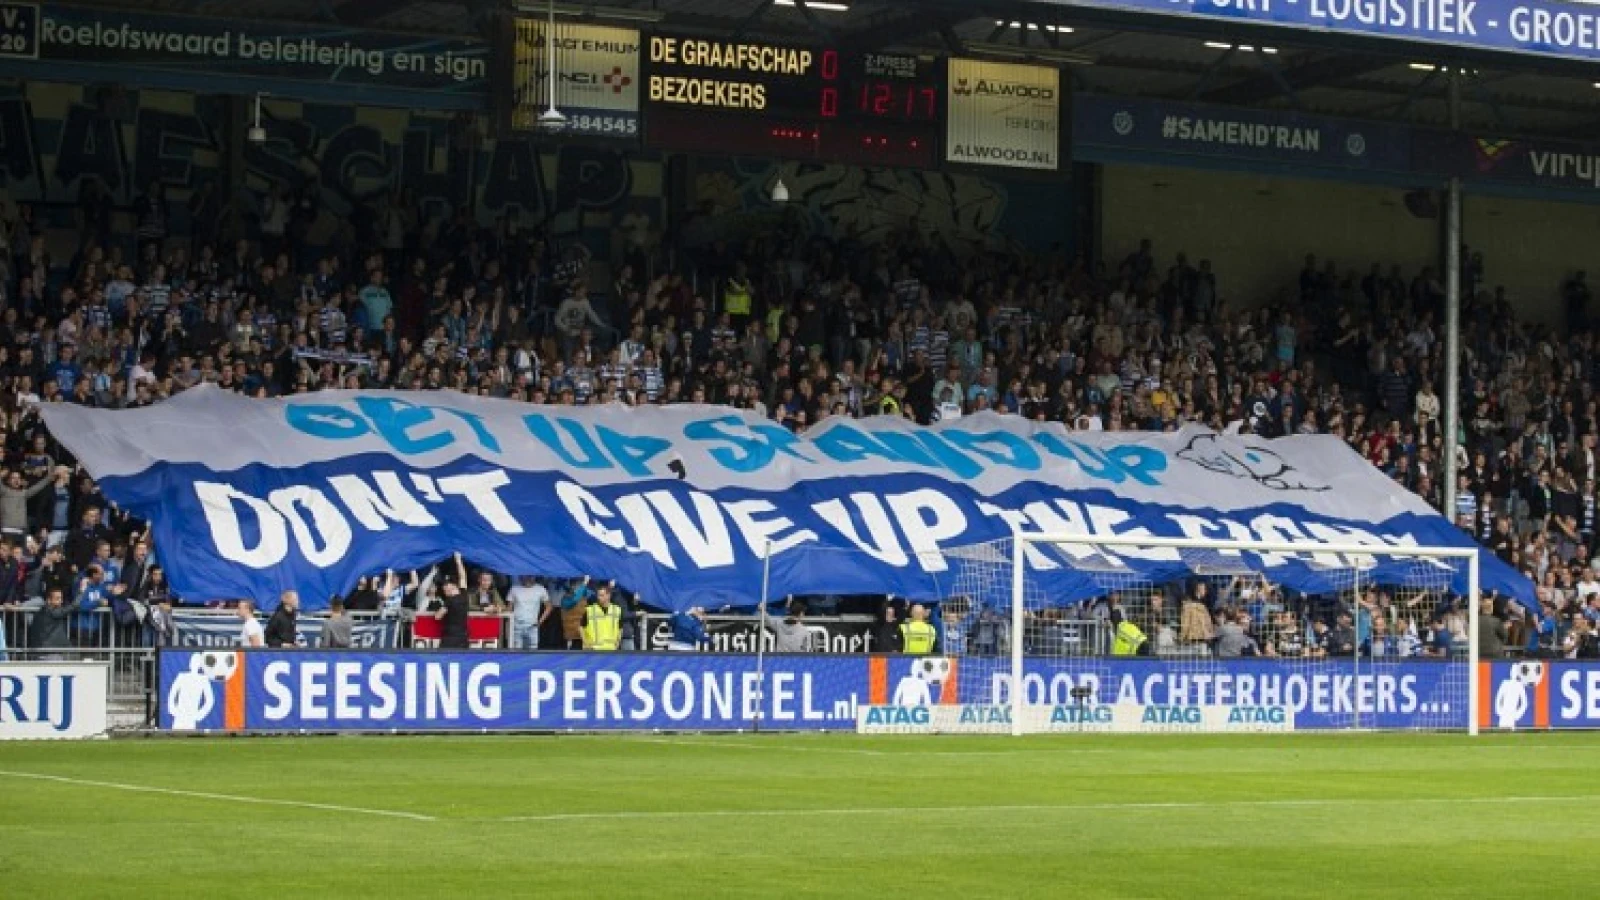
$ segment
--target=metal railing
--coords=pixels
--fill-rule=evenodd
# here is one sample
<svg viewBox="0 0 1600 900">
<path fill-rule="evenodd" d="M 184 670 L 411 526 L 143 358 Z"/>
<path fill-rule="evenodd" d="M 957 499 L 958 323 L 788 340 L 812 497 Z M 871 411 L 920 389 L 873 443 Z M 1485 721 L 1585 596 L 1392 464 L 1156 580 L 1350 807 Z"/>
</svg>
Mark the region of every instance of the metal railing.
<svg viewBox="0 0 1600 900">
<path fill-rule="evenodd" d="M 156 666 L 157 655 L 154 647 L 89 648 L 77 647 L 31 649 L 11 647 L 0 652 L 0 662 L 101 662 L 110 664 L 110 679 L 107 696 L 109 721 L 113 731 L 139 731 L 155 728 L 158 705 L 157 690 L 160 676 Z"/>
<path fill-rule="evenodd" d="M 1057 657 L 1089 657 L 1110 654 L 1113 627 L 1104 619 L 1048 619 L 1028 624 L 1024 648 L 1029 655 Z M 118 623 L 109 609 L 70 613 L 66 622 L 71 651 L 150 651 L 159 643 L 157 635 L 144 623 Z M 811 634 L 810 653 L 894 653 L 896 648 L 879 646 L 873 617 L 857 615 L 807 616 L 804 622 Z M 770 632 L 759 642 L 760 618 L 754 615 L 708 615 L 706 622 L 711 652 L 734 654 L 757 653 L 761 646 L 770 651 L 774 639 Z M 974 622 L 966 622 L 961 634 L 952 633 L 947 622 L 943 645 L 950 655 L 995 655 L 1010 652 L 1009 623 L 997 623 L 992 630 L 976 628 Z M 208 622 L 206 633 L 179 637 L 177 646 L 230 645 L 236 642 L 237 618 L 228 610 L 182 609 L 179 615 L 189 623 Z M 39 652 L 29 644 L 38 606 L 0 608 L 0 657 Z M 635 640 L 623 650 L 665 650 L 671 637 L 670 616 L 640 611 L 629 622 Z M 386 642 L 359 644 L 354 649 L 411 648 L 411 611 L 403 615 L 376 613 L 350 613 L 356 625 L 390 624 L 396 631 Z M 509 648 L 510 616 L 473 616 L 477 619 L 497 618 L 497 647 Z M 302 634 L 311 631 L 304 626 L 320 624 L 321 615 L 301 614 Z M 314 636 L 306 645 L 317 646 Z"/>
<path fill-rule="evenodd" d="M 137 622 L 118 622 L 110 608 L 102 608 L 88 611 L 70 610 L 66 619 L 66 629 L 71 647 L 77 649 L 115 649 L 144 648 L 153 645 L 150 631 L 144 624 Z M 42 605 L 35 603 L 0 607 L 0 648 L 29 649 L 35 620 Z"/>
</svg>

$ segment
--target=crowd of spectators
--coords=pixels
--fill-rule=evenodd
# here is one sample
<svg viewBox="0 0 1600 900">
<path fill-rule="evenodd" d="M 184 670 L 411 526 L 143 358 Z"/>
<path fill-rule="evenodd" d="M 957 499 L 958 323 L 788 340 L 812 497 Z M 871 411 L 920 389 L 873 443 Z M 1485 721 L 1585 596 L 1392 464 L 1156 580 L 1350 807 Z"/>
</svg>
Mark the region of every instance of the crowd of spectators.
<svg viewBox="0 0 1600 900">
<path fill-rule="evenodd" d="M 874 244 L 807 233 L 796 216 L 752 234 L 721 233 L 715 220 L 697 222 L 694 241 L 631 242 L 612 258 L 505 217 L 483 226 L 463 212 L 430 215 L 395 196 L 361 206 L 339 229 L 315 229 L 317 192 L 272 194 L 242 235 L 218 233 L 215 216 L 190 215 L 191 233 L 171 234 L 172 204 L 153 186 L 124 218 L 85 214 L 78 247 L 52 247 L 26 205 L 0 209 L 0 383 L 0 606 L 44 598 L 47 607 L 123 609 L 109 621 L 136 624 L 170 596 L 142 525 L 116 513 L 40 423 L 39 405 L 61 401 L 108 408 L 145 407 L 201 382 L 263 398 L 333 387 L 442 389 L 551 404 L 710 402 L 747 409 L 798 431 L 828 416 L 899 415 L 925 423 L 991 410 L 1086 430 L 1170 430 L 1190 421 L 1270 436 L 1323 433 L 1343 440 L 1402 487 L 1442 506 L 1443 280 L 1437 271 L 1309 257 L 1278 297 L 1236 297 L 1210 262 L 1147 240 L 1105 260 L 936 243 L 914 229 Z M 1540 614 L 1497 603 L 1515 647 L 1548 655 L 1595 655 L 1600 596 L 1596 541 L 1597 341 L 1588 327 L 1589 288 L 1581 271 L 1559 284 L 1568 318 L 1562 331 L 1520 318 L 1517 300 L 1487 281 L 1484 255 L 1464 252 L 1460 475 L 1452 519 L 1539 585 Z M 1285 656 L 1378 646 L 1397 655 L 1426 655 L 1461 634 L 1450 606 L 1388 608 L 1397 601 L 1382 591 L 1324 608 L 1298 598 L 1280 604 L 1236 588 L 1231 596 L 1203 599 L 1208 634 L 1180 614 L 1182 595 L 1139 607 L 1153 640 Z M 514 585 L 501 573 L 461 574 L 487 608 L 503 608 Z M 404 597 L 407 584 L 362 584 L 358 595 Z M 1073 615 L 1106 614 L 1103 601 Z"/>
</svg>

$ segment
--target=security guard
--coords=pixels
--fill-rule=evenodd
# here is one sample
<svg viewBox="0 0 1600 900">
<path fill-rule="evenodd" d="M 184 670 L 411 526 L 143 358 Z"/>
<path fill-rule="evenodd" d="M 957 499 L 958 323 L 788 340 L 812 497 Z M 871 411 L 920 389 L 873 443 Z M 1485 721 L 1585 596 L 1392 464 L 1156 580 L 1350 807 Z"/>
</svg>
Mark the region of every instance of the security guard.
<svg viewBox="0 0 1600 900">
<path fill-rule="evenodd" d="M 878 401 L 878 414 L 884 415 L 899 417 L 901 413 L 901 404 L 893 392 L 894 384 L 892 377 L 885 376 L 882 382 L 882 394 Z"/>
<path fill-rule="evenodd" d="M 900 640 L 902 652 L 909 655 L 927 655 L 934 652 L 938 639 L 937 629 L 927 621 L 929 613 L 921 604 L 911 606 L 910 620 L 900 625 Z"/>
<path fill-rule="evenodd" d="M 616 651 L 620 645 L 622 612 L 620 606 L 611 602 L 611 585 L 602 585 L 597 589 L 594 602 L 586 608 L 583 630 L 583 641 L 585 649 L 596 651 Z"/>
<path fill-rule="evenodd" d="M 751 314 L 753 289 L 746 273 L 745 265 L 742 261 L 736 264 L 735 272 L 728 280 L 724 288 L 724 310 L 728 313 L 733 324 L 742 328 Z"/>
<path fill-rule="evenodd" d="M 1147 640 L 1145 633 L 1130 619 L 1124 617 L 1118 611 L 1113 617 L 1116 624 L 1111 652 L 1113 656 L 1137 656 Z"/>
</svg>

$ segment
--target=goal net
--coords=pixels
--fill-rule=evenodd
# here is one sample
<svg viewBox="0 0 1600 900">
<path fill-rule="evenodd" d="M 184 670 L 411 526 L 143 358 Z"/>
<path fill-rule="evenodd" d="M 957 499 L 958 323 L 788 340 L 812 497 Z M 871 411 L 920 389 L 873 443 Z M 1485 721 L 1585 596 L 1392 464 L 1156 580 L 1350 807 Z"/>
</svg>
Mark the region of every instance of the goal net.
<svg viewBox="0 0 1600 900">
<path fill-rule="evenodd" d="M 941 641 L 937 653 L 912 662 L 909 674 L 933 683 L 931 708 L 913 717 L 863 714 L 861 731 L 1024 733 L 1093 731 L 1192 732 L 1359 729 L 1476 731 L 1475 640 L 1477 609 L 1477 561 L 1473 550 L 1069 536 L 1025 536 L 946 550 L 948 595 L 937 604 Z"/>
</svg>

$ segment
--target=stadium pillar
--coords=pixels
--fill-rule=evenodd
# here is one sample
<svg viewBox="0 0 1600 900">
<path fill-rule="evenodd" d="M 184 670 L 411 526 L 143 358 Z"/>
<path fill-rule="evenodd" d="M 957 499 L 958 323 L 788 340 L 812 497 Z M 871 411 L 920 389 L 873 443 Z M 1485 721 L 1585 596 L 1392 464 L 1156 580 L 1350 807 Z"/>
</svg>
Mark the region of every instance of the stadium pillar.
<svg viewBox="0 0 1600 900">
<path fill-rule="evenodd" d="M 1459 427 L 1460 376 L 1460 315 L 1461 183 L 1459 177 L 1453 176 L 1447 182 L 1445 269 L 1446 302 L 1445 317 L 1445 362 L 1443 407 L 1442 512 L 1452 522 L 1456 521 L 1457 439 Z M 1460 68 L 1452 68 L 1449 74 L 1448 105 L 1451 132 L 1459 130 L 1460 92 Z"/>
<path fill-rule="evenodd" d="M 243 96 L 229 96 L 223 106 L 225 119 L 222 130 L 222 151 L 220 155 L 221 170 L 217 187 L 218 201 L 225 206 L 234 203 L 244 180 L 246 135 L 250 122 L 251 99 Z"/>
</svg>

